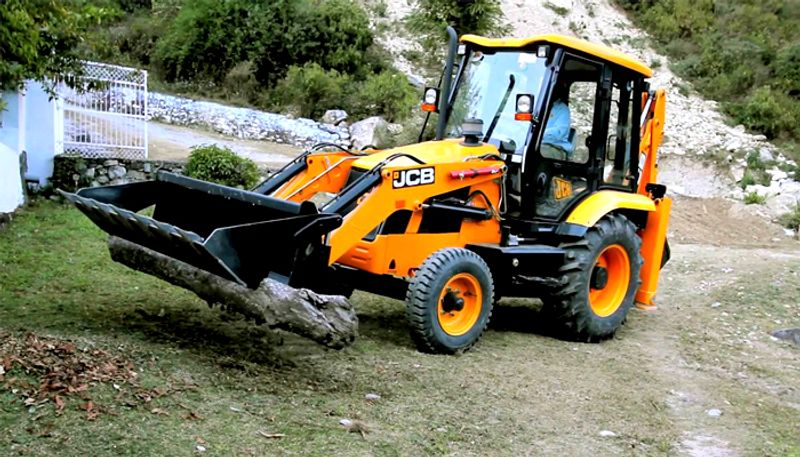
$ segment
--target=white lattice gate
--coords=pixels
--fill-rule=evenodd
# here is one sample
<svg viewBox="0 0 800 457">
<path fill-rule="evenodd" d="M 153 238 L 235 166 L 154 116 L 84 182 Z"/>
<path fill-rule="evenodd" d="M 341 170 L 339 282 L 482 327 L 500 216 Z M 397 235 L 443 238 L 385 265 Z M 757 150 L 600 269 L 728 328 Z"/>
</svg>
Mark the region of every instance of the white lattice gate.
<svg viewBox="0 0 800 457">
<path fill-rule="evenodd" d="M 83 90 L 74 90 L 63 84 L 58 93 L 63 100 L 63 151 L 69 153 L 77 153 L 85 157 L 97 157 L 142 159 L 148 157 L 147 114 L 147 72 L 143 70 L 93 62 L 84 62 Z"/>
</svg>

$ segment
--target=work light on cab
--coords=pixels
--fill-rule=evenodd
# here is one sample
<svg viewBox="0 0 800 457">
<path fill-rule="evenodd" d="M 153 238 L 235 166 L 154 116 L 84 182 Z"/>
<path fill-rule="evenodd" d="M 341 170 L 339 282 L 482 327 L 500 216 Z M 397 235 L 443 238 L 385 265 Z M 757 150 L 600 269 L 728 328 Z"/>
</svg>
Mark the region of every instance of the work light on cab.
<svg viewBox="0 0 800 457">
<path fill-rule="evenodd" d="M 437 107 L 439 95 L 439 92 L 437 88 L 429 87 L 424 90 L 423 102 L 421 106 L 422 111 L 429 112 L 437 112 Z"/>
<path fill-rule="evenodd" d="M 516 101 L 516 107 L 515 120 L 522 121 L 531 121 L 533 118 L 532 114 L 533 108 L 533 96 L 529 94 L 518 94 Z"/>
</svg>

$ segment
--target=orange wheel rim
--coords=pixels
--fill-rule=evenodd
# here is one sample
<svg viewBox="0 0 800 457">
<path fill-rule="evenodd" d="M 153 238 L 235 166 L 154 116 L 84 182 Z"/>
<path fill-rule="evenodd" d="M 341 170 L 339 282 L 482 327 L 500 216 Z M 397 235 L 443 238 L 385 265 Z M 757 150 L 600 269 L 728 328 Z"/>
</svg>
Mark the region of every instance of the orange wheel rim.
<svg viewBox="0 0 800 457">
<path fill-rule="evenodd" d="M 605 248 L 598 257 L 593 268 L 589 286 L 589 303 L 592 310 L 597 316 L 606 317 L 617 311 L 622 304 L 627 293 L 630 282 L 630 261 L 627 251 L 618 243 Z M 606 279 L 604 284 L 595 284 L 594 278 L 600 268 L 606 271 Z"/>
<path fill-rule="evenodd" d="M 480 285 L 476 277 L 468 273 L 460 273 L 448 279 L 439 296 L 437 309 L 438 321 L 443 331 L 452 336 L 459 336 L 468 332 L 476 323 L 481 313 L 482 307 L 482 293 Z"/>
</svg>

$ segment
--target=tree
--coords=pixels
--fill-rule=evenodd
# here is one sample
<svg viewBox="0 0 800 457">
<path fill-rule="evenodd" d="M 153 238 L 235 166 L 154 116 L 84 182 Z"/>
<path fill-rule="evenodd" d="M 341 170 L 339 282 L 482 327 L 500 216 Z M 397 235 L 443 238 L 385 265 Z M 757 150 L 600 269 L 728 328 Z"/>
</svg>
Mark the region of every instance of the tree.
<svg viewBox="0 0 800 457">
<path fill-rule="evenodd" d="M 448 25 L 454 27 L 459 34 L 471 33 L 480 35 L 497 36 L 503 35 L 508 27 L 504 22 L 500 2 L 496 0 L 415 0 L 415 10 L 408 18 L 408 27 L 414 33 L 421 35 L 423 47 L 428 51 L 438 51 L 443 48 L 442 43 L 446 42 L 446 35 L 445 30 Z"/>
<path fill-rule="evenodd" d="M 33 79 L 41 82 L 51 92 L 55 83 L 62 75 L 69 74 L 80 75 L 81 68 L 76 49 L 82 38 L 83 25 L 102 10 L 90 7 L 78 11 L 69 9 L 65 3 L 59 0 L 5 0 L 0 3 L 0 90 L 15 90 L 21 88 L 27 79 Z"/>
</svg>

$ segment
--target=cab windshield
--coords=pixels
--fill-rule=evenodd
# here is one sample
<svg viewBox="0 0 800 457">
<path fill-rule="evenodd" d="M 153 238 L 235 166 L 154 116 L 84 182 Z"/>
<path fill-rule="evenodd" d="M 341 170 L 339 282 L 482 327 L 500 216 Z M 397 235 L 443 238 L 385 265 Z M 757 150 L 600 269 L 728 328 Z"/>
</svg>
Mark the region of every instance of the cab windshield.
<svg viewBox="0 0 800 457">
<path fill-rule="evenodd" d="M 446 129 L 447 136 L 456 138 L 462 136 L 461 126 L 466 118 L 476 118 L 483 121 L 484 142 L 492 143 L 499 147 L 503 143 L 520 154 L 525 145 L 531 126 L 530 122 L 516 121 L 514 117 L 516 110 L 516 95 L 525 93 L 534 95 L 538 100 L 546 69 L 545 59 L 537 57 L 535 53 L 527 52 L 488 52 L 473 50 L 468 54 L 463 62 L 456 92 Z"/>
</svg>

